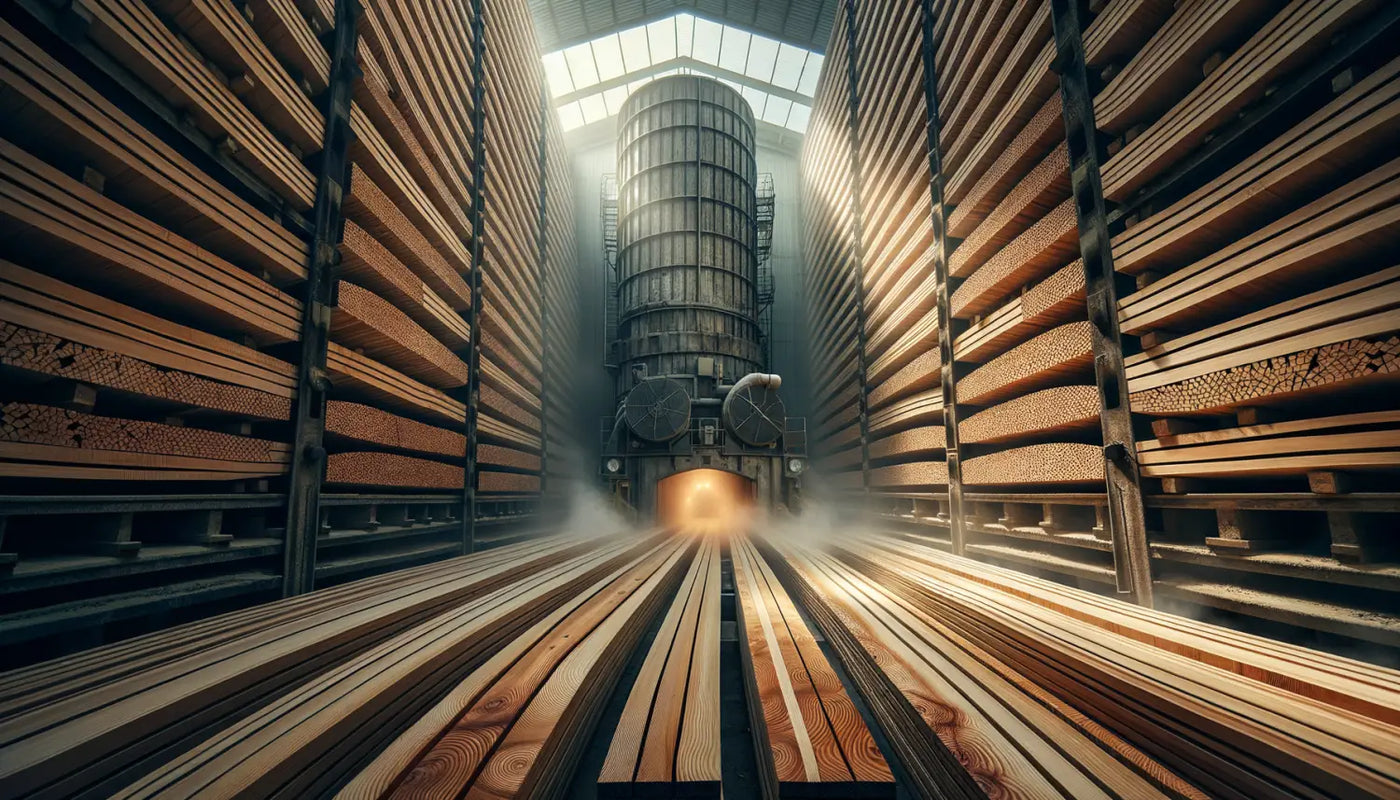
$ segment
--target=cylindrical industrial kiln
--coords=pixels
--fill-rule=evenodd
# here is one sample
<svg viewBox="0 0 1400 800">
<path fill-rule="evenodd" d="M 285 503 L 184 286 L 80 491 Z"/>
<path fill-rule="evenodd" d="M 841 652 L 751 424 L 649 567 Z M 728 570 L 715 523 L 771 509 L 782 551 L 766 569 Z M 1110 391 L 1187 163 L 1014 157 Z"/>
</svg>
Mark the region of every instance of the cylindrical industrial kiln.
<svg viewBox="0 0 1400 800">
<path fill-rule="evenodd" d="M 698 468 L 723 469 L 752 481 L 756 503 L 768 507 L 793 503 L 805 453 L 805 430 L 798 420 L 788 420 L 779 393 L 780 378 L 766 374 L 759 317 L 759 230 L 754 115 L 740 93 L 712 78 L 681 74 L 653 81 L 634 92 L 624 103 L 619 118 L 617 195 L 616 336 L 612 346 L 618 407 L 607 431 L 602 470 L 616 492 L 645 514 L 655 512 L 658 483 L 673 474 Z"/>
</svg>

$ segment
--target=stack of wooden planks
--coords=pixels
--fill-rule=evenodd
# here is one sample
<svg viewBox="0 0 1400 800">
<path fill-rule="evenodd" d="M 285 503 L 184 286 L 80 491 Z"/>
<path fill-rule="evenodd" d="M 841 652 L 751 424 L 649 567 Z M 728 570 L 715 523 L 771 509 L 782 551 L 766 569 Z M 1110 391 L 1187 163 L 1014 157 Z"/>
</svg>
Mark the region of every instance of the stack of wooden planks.
<svg viewBox="0 0 1400 800">
<path fill-rule="evenodd" d="M 0 324 L 6 372 L 3 474 L 51 489 L 70 481 L 116 480 L 125 484 L 250 486 L 287 473 L 289 460 L 286 442 L 250 434 L 253 422 L 284 422 L 290 415 L 295 383 L 295 367 L 258 349 L 286 346 L 298 338 L 302 309 L 292 286 L 305 276 L 306 244 L 282 220 L 191 158 L 87 77 L 93 73 L 44 51 L 28 22 L 16 16 L 0 23 L 0 96 L 9 111 L 0 125 L 0 159 L 5 166 L 0 195 L 0 227 L 10 245 L 0 266 Z M 143 4 L 92 7 L 92 41 L 131 60 L 131 68 L 147 78 L 146 33 L 128 41 L 112 35 L 151 20 L 154 39 L 176 35 Z M 310 179 L 282 145 L 263 151 L 256 124 L 245 137 L 233 136 L 227 143 L 295 209 L 309 206 Z M 200 91 L 207 68 L 171 80 L 163 65 L 158 92 Z M 190 125 L 213 124 L 192 107 Z M 176 62 L 190 56 L 190 49 L 176 42 Z"/>
<path fill-rule="evenodd" d="M 878 538 L 823 554 L 778 542 L 799 595 L 847 662 L 849 671 L 905 762 L 920 764 L 918 780 L 936 781 L 941 790 L 1057 796 L 1283 797 L 1300 793 L 1378 797 L 1394 793 L 1400 748 L 1394 728 L 1400 704 L 1393 672 L 1135 607 L 893 539 Z"/>
<path fill-rule="evenodd" d="M 7 674 L 0 702 L 0 779 L 12 794 L 116 796 L 119 789 L 141 778 L 131 791 L 174 776 L 175 763 L 155 769 L 178 755 L 190 760 L 190 748 L 256 708 L 274 716 L 300 683 L 322 681 L 338 665 L 353 665 L 367 653 L 387 650 L 408 659 L 408 642 L 427 643 L 420 630 L 466 609 L 498 608 L 499 636 L 530 625 L 645 545 L 554 539 L 518 545 L 374 578 L 185 625 Z M 414 695 L 420 703 L 430 702 L 427 695 Z M 350 675 L 369 676 L 350 667 Z"/>
<path fill-rule="evenodd" d="M 631 689 L 598 779 L 599 797 L 674 796 L 719 798 L 721 794 L 720 731 L 720 609 L 721 548 L 717 539 L 703 540 L 660 626 Z"/>
<path fill-rule="evenodd" d="M 845 67 L 850 58 L 848 10 L 844 3 L 837 6 L 825 63 L 838 67 L 821 70 L 800 162 L 803 197 L 803 237 L 807 267 L 805 279 L 811 337 L 813 404 L 808 428 L 816 463 L 837 486 L 862 488 L 865 457 L 860 428 L 862 382 L 858 325 L 862 315 L 856 254 L 860 235 L 855 218 L 854 178 L 856 153 L 849 134 L 853 123 L 850 79 Z"/>
<path fill-rule="evenodd" d="M 934 40 L 938 56 L 955 75 L 972 70 L 989 89 L 984 95 L 939 76 L 939 115 L 949 233 L 956 237 L 951 249 L 949 312 L 955 320 L 954 355 L 959 362 L 956 400 L 964 486 L 968 492 L 995 490 L 1003 495 L 1085 489 L 1102 483 L 1104 472 L 1100 450 L 1098 393 L 1093 383 L 1093 348 L 1084 299 L 1084 281 L 1057 78 L 1049 68 L 1052 49 L 1049 7 L 1044 4 L 990 1 L 962 13 L 981 13 L 1005 23 L 980 29 L 975 37 L 949 30 Z M 1170 3 L 1119 0 L 1104 5 L 1084 31 L 1086 54 L 1091 70 L 1126 58 L 1171 11 Z M 1062 557 L 1101 563 L 1104 554 L 1068 549 Z M 1001 535 L 970 520 L 964 524 L 982 535 Z M 997 540 L 1016 548 L 1018 538 Z"/>
<path fill-rule="evenodd" d="M 786 580 L 842 658 L 847 671 L 904 766 L 916 790 L 927 796 L 1124 797 L 1203 796 L 1142 754 L 1083 717 L 967 640 L 966 634 L 942 618 L 911 603 L 891 588 L 898 583 L 874 578 L 832 556 L 775 542 Z M 1179 791 L 1164 791 L 1163 782 Z"/>
<path fill-rule="evenodd" d="M 542 169 L 542 143 L 548 132 L 541 111 L 543 72 L 528 5 L 522 0 L 499 0 L 482 9 L 486 17 L 484 65 L 484 156 L 494 167 L 485 174 L 483 191 L 490 200 L 483 208 L 482 317 L 482 378 L 478 428 L 482 440 L 496 445 L 495 453 L 514 451 L 538 456 L 544 449 L 540 400 L 545 372 L 542 286 L 541 187 L 548 178 Z M 495 457 L 478 451 L 478 490 L 492 494 L 535 494 L 542 488 L 539 469 L 520 470 L 517 459 Z"/>
<path fill-rule="evenodd" d="M 540 396 L 542 424 L 542 492 L 553 495 L 555 503 L 571 482 L 588 473 L 585 462 L 584 432 L 594 428 L 579 412 L 582 406 L 578 364 L 584 361 L 579 349 L 590 335 L 583 327 L 579 312 L 582 287 L 580 255 L 574 210 L 573 161 L 565 146 L 559 116 L 548 103 L 544 107 L 545 172 L 544 177 L 544 251 L 542 258 L 541 342 L 544 349 Z"/>
<path fill-rule="evenodd" d="M 765 798 L 826 796 L 850 798 L 894 796 L 894 779 L 862 718 L 784 588 L 752 542 L 745 538 L 733 540 L 730 548 L 737 599 L 736 614 L 741 646 L 749 713 Z"/>
<path fill-rule="evenodd" d="M 1118 736 L 1120 744 L 1135 748 L 1211 796 L 1266 797 L 1306 791 L 1345 796 L 1384 796 L 1394 791 L 1400 747 L 1394 723 L 1400 707 L 1393 671 L 1173 617 L 936 553 L 920 547 L 884 540 L 848 561 L 960 632 L 997 659 Z"/>
<path fill-rule="evenodd" d="M 1395 147 L 1400 141 L 1400 59 L 1378 43 L 1394 34 L 1394 9 L 1372 0 L 1292 0 L 1284 3 L 1123 0 L 1092 4 L 1080 14 L 1115 269 L 1120 273 L 1118 315 L 1127 353 L 1125 374 L 1096 376 L 1093 326 L 1088 316 L 1050 6 L 1028 0 L 933 1 L 923 37 L 913 9 L 856 3 L 854 37 L 838 12 L 827 59 L 849 67 L 844 80 L 824 77 L 802 159 L 809 197 L 809 272 L 817 410 L 812 427 L 825 452 L 817 463 L 839 489 L 888 494 L 888 510 L 938 502 L 938 514 L 891 514 L 920 529 L 950 526 L 935 428 L 957 422 L 965 546 L 996 562 L 1034 565 L 1073 579 L 1112 579 L 1106 492 L 1097 379 L 1110 392 L 1125 384 L 1132 409 L 1155 434 L 1136 454 L 1146 489 L 1187 502 L 1147 517 L 1148 535 L 1191 547 L 1231 535 L 1209 523 L 1215 492 L 1261 492 L 1250 513 L 1294 509 L 1297 536 L 1260 537 L 1251 547 L 1306 558 L 1324 551 L 1355 553 L 1356 530 L 1380 530 L 1394 521 L 1393 389 L 1400 361 L 1394 246 L 1400 244 Z M 1316 572 L 1298 569 L 1258 590 L 1305 600 L 1323 591 Z M 1192 560 L 1192 564 L 1237 570 L 1226 581 L 1246 585 L 1258 574 L 1285 575 L 1252 562 Z M 1392 622 L 1393 580 L 1365 581 L 1383 592 L 1356 600 Z M 947 301 L 930 276 L 934 247 L 947 252 Z M 903 82 L 930 83 L 938 101 L 932 132 L 923 99 Z M 938 176 L 908 146 L 936 141 Z M 923 188 L 936 177 L 946 206 L 936 215 Z M 951 336 L 953 363 L 945 364 L 933 344 L 941 333 Z M 1330 496 L 1381 491 L 1329 511 Z M 1175 565 L 1159 568 L 1186 582 L 1207 579 Z M 933 63 L 926 82 L 912 68 L 927 52 Z M 940 371 L 956 382 L 955 396 L 940 397 Z M 861 294 L 844 289 L 854 265 L 863 279 Z M 946 302 L 951 331 L 938 331 L 937 306 Z M 1390 548 L 1372 548 L 1366 560 L 1387 559 Z M 1298 620 L 1275 604 L 1265 616 Z M 941 215 L 948 239 L 934 238 Z M 1289 498 L 1301 487 L 1316 497 Z M 1074 520 L 1072 532 L 1051 521 Z"/>
<path fill-rule="evenodd" d="M 941 366 L 933 253 L 938 244 L 932 227 L 933 203 L 927 148 L 929 140 L 921 47 L 923 18 L 918 4 L 855 3 L 856 39 L 854 97 L 859 183 L 852 187 L 860 218 L 861 278 L 864 290 L 865 406 L 869 421 L 867 484 L 872 492 L 902 492 L 916 486 L 938 493 L 947 482 L 941 415 L 928 411 L 941 409 Z"/>
<path fill-rule="evenodd" d="M 622 669 L 645 630 L 673 594 L 689 563 L 696 563 L 693 542 L 672 538 L 631 546 L 632 557 L 599 578 L 493 654 L 387 746 L 337 794 L 344 798 L 441 796 L 445 793 L 470 797 L 557 797 L 568 784 L 579 756 Z"/>
<path fill-rule="evenodd" d="M 1324 572 L 1299 570 L 1257 579 L 1254 560 L 1309 559 L 1346 571 L 1350 560 L 1390 561 L 1395 554 L 1378 532 L 1394 525 L 1393 505 L 1329 509 L 1327 501 L 1361 485 L 1393 496 L 1397 449 L 1393 387 L 1400 364 L 1400 320 L 1393 249 L 1400 237 L 1395 151 L 1400 135 L 1400 63 L 1392 49 L 1376 47 L 1345 56 L 1351 46 L 1339 32 L 1395 31 L 1385 3 L 1293 1 L 1285 4 L 1181 3 L 1094 99 L 1099 128 L 1116 138 L 1102 174 L 1105 198 L 1129 206 L 1112 242 L 1115 269 L 1136 279 L 1137 289 L 1120 297 L 1119 327 L 1137 339 L 1142 351 L 1127 358 L 1126 376 L 1132 411 L 1150 417 L 1155 438 L 1139 441 L 1137 459 L 1149 491 L 1204 499 L 1222 493 L 1253 493 L 1248 511 L 1228 505 L 1201 512 L 1163 511 L 1161 547 L 1200 550 L 1190 567 L 1164 563 L 1160 579 L 1168 595 L 1260 617 L 1375 639 L 1397 623 L 1392 596 L 1400 584 L 1388 577 L 1368 584 L 1376 593 L 1337 591 Z M 1281 90 L 1288 99 L 1287 111 L 1254 119 Z M 1354 616 L 1365 623 L 1340 627 L 1331 621 Z M 1231 140 L 1252 142 L 1248 148 L 1215 148 Z M 1182 161 L 1194 167 L 1179 177 Z"/>
</svg>

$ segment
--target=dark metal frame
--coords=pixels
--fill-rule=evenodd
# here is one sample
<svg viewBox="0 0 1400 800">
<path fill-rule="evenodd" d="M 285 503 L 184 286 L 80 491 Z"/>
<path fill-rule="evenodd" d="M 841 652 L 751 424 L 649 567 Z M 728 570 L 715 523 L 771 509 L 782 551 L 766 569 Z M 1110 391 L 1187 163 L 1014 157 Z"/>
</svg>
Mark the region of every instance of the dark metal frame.
<svg viewBox="0 0 1400 800">
<path fill-rule="evenodd" d="M 868 496 L 870 476 L 868 392 L 867 388 L 866 325 L 864 274 L 863 221 L 861 210 L 863 179 L 860 156 L 859 111 L 860 102 L 859 87 L 857 20 L 855 6 L 856 0 L 844 0 L 847 19 L 847 71 L 849 102 L 849 121 L 848 138 L 851 161 L 851 223 L 853 242 L 853 262 L 848 273 L 853 279 L 856 316 L 857 386 L 858 390 L 857 403 L 861 457 L 862 492 Z"/>
<path fill-rule="evenodd" d="M 1056 50 L 1054 69 L 1059 75 L 1072 184 L 1086 284 L 1086 304 L 1091 324 L 1096 383 L 1099 393 L 1106 487 L 1117 590 L 1143 605 L 1152 606 L 1150 555 L 1121 336 L 1118 323 L 1117 276 L 1114 266 L 1100 171 L 1101 147 L 1095 123 L 1092 88 L 1090 84 L 1083 41 L 1083 18 L 1088 14 L 1088 0 L 1051 0 L 1051 14 Z"/>
<path fill-rule="evenodd" d="M 342 203 L 350 178 L 350 145 L 354 138 L 349 117 L 354 84 L 361 74 L 356 61 L 357 27 L 362 11 L 359 0 L 337 0 L 335 27 L 330 35 L 331 74 L 322 104 L 325 117 L 325 136 L 322 150 L 316 157 L 317 188 L 312 220 L 312 239 L 303 299 L 298 380 L 284 554 L 283 595 L 288 596 L 310 591 L 314 586 L 316 541 L 320 528 L 320 495 L 327 467 L 324 443 L 326 399 L 332 387 L 326 369 L 331 315 L 337 303 L 337 287 L 344 222 Z"/>
<path fill-rule="evenodd" d="M 473 184 L 471 188 L 473 203 L 471 219 L 473 236 L 471 255 L 472 259 L 470 280 L 471 304 L 468 320 L 471 334 L 468 358 L 468 377 L 464 433 L 466 440 L 461 520 L 461 549 L 464 554 L 473 552 L 475 548 L 477 498 L 477 439 L 480 390 L 481 328 L 483 299 L 481 292 L 483 268 L 485 145 L 484 128 L 486 123 L 484 82 L 486 45 L 482 0 L 471 0 L 473 51 L 472 73 L 473 81 Z"/>
<path fill-rule="evenodd" d="M 941 124 L 936 71 L 936 33 L 932 0 L 921 0 L 923 23 L 923 55 L 932 208 L 931 223 L 936 241 L 933 258 L 937 298 L 938 336 L 948 489 L 950 539 L 952 552 L 957 555 L 964 555 L 966 543 L 956 391 L 957 379 L 951 306 L 952 289 L 948 266 L 949 253 L 952 248 L 947 234 L 943 176 L 940 144 Z"/>
</svg>

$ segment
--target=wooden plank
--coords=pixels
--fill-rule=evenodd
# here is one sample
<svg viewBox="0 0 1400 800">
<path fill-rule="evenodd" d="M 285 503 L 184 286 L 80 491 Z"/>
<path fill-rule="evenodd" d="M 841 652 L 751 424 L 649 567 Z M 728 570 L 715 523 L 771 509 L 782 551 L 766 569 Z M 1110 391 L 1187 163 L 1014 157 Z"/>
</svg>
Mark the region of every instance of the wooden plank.
<svg viewBox="0 0 1400 800">
<path fill-rule="evenodd" d="M 51 163 L 77 156 L 108 179 L 104 192 L 117 202 L 140 213 L 224 257 L 266 271 L 278 283 L 303 278 L 307 256 L 305 244 L 269 216 L 257 210 L 193 164 L 13 28 L 0 21 L 0 92 L 16 101 L 6 103 L 17 145 Z"/>
<path fill-rule="evenodd" d="M 720 550 L 717 540 L 705 540 L 700 547 L 635 680 L 598 779 L 598 793 L 604 797 L 628 797 L 636 795 L 663 795 L 697 797 L 719 797 L 721 780 L 719 743 L 719 658 Z"/>
<path fill-rule="evenodd" d="M 342 280 L 338 285 L 338 304 L 331 318 L 331 336 L 341 345 L 364 352 L 390 366 L 427 381 L 439 389 L 449 389 L 464 385 L 469 378 L 466 364 L 397 307 L 369 290 Z"/>
<path fill-rule="evenodd" d="M 774 798 L 786 796 L 893 797 L 894 779 L 860 716 L 792 602 L 754 546 L 745 538 L 731 542 L 737 600 L 736 605 L 750 716 L 765 797 Z"/>
<path fill-rule="evenodd" d="M 429 425 L 388 412 L 372 406 L 340 400 L 329 400 L 326 409 L 326 434 L 389 447 L 456 458 L 465 457 L 465 437 L 459 432 Z"/>
<path fill-rule="evenodd" d="M 18 791 L 44 790 L 61 795 L 86 789 L 108 796 L 151 768 L 145 759 L 175 744 L 181 751 L 191 744 L 181 738 L 246 709 L 246 703 L 275 694 L 349 658 L 358 649 L 371 647 L 454 606 L 474 602 L 563 561 L 548 547 L 544 556 L 519 562 L 524 547 L 516 555 L 477 557 L 482 570 L 471 569 L 472 560 L 454 562 L 448 569 L 428 568 L 419 573 L 420 581 L 400 572 L 397 585 L 373 581 L 340 589 L 324 598 L 309 594 L 302 602 L 261 607 L 275 615 L 234 637 L 197 635 L 192 646 L 177 637 L 174 653 L 166 653 L 171 634 L 151 634 L 152 649 L 112 675 L 118 663 L 109 656 L 100 663 L 111 679 L 93 685 L 90 668 L 77 674 L 82 691 L 70 695 L 65 688 L 56 701 L 38 706 L 2 725 L 6 785 Z M 238 612 L 249 622 L 258 616 L 255 612 Z M 292 609 L 310 612 L 277 616 Z M 610 558 L 606 549 L 600 550 L 600 558 Z"/>
<path fill-rule="evenodd" d="M 1382 792 L 1395 775 L 1386 765 L 1400 753 L 1395 741 L 1375 742 L 1360 717 L 1188 658 L 1163 659 L 1161 651 L 1131 635 L 1111 633 L 973 582 L 920 577 L 916 571 L 900 579 L 886 562 L 861 561 L 861 570 L 881 579 L 881 586 L 903 586 L 930 604 L 926 608 L 1036 681 L 1105 719 L 1113 719 L 1132 744 L 1205 791 L 1232 796 L 1282 796 L 1295 792 Z M 1071 668 L 1077 673 L 1075 681 L 1063 678 Z M 1303 655 L 1302 648 L 1277 645 Z"/>
<path fill-rule="evenodd" d="M 32 261 L 42 256 L 48 272 L 131 299 L 153 310 L 176 310 L 187 320 L 196 316 L 227 331 L 251 336 L 261 343 L 284 343 L 295 339 L 301 305 L 270 284 L 203 250 L 189 241 L 135 214 L 9 143 L 0 140 L 0 163 L 5 164 L 5 180 L 0 183 L 0 231 L 24 239 L 17 251 Z"/>
<path fill-rule="evenodd" d="M 605 699 L 631 647 L 677 585 L 693 551 L 686 543 L 674 539 L 661 543 L 653 540 L 617 568 L 592 579 L 579 592 L 455 686 L 338 794 L 345 798 L 433 796 L 441 792 L 532 797 L 531 789 L 546 781 L 582 747 L 595 720 L 588 717 Z M 501 761 L 501 757 L 524 753 L 529 756 Z M 568 735 L 582 727 L 583 735 Z"/>
</svg>

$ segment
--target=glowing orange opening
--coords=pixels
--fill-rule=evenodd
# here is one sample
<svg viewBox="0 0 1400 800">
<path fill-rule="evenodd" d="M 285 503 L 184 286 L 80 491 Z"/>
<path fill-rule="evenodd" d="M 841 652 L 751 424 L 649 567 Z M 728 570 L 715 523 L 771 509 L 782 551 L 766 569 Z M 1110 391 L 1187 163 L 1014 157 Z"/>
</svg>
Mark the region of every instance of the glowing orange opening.
<svg viewBox="0 0 1400 800">
<path fill-rule="evenodd" d="M 657 490 L 657 519 L 660 524 L 686 533 L 725 534 L 744 531 L 749 523 L 754 502 L 754 486 L 752 481 L 742 476 L 716 469 L 696 469 L 671 475 L 659 482 Z"/>
</svg>

